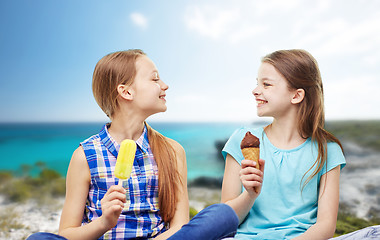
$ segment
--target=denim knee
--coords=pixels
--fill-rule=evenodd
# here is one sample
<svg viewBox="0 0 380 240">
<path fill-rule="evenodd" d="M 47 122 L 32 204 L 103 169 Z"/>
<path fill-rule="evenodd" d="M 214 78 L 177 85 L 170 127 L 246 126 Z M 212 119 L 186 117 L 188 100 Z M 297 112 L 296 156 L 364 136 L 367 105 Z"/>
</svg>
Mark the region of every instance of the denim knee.
<svg viewBox="0 0 380 240">
<path fill-rule="evenodd" d="M 221 204 L 216 204 L 212 205 L 207 208 L 210 214 L 214 215 L 213 217 L 217 218 L 220 226 L 227 227 L 229 227 L 229 229 L 232 232 L 237 230 L 239 224 L 239 220 L 238 217 L 235 212 L 230 206 L 226 204 L 220 203 Z"/>
<path fill-rule="evenodd" d="M 29 236 L 26 240 L 67 240 L 67 239 L 63 237 L 52 233 L 42 232 L 38 232 Z"/>
<path fill-rule="evenodd" d="M 176 233 L 169 238 L 171 240 L 191 240 L 195 239 L 200 240 L 211 240 L 222 239 L 226 237 L 230 237 L 235 235 L 238 225 L 239 221 L 237 216 L 234 210 L 229 206 L 225 204 L 214 204 L 204 209 L 195 216 L 189 223 L 185 225 Z"/>
</svg>

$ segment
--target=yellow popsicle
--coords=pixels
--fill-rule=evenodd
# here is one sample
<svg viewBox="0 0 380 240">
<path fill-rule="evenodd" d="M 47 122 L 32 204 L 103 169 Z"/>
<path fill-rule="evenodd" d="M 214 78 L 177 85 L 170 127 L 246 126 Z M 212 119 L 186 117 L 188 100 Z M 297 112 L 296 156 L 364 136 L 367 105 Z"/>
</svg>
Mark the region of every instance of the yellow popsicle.
<svg viewBox="0 0 380 240">
<path fill-rule="evenodd" d="M 132 140 L 126 139 L 121 142 L 120 148 L 117 159 L 114 172 L 115 176 L 120 179 L 127 179 L 129 178 L 131 173 L 134 160 L 136 151 L 136 143 Z"/>
</svg>

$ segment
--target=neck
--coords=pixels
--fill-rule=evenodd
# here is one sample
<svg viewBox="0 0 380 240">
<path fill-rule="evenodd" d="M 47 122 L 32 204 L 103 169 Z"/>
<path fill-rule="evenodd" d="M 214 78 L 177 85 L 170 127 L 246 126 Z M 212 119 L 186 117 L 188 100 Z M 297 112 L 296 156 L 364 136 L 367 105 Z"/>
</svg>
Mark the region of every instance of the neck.
<svg viewBox="0 0 380 240">
<path fill-rule="evenodd" d="M 130 139 L 136 141 L 141 135 L 143 131 L 145 118 L 140 118 L 137 114 L 115 113 L 115 115 L 112 119 L 112 122 L 110 127 L 109 130 L 110 135 L 120 144 L 124 139 Z"/>
<path fill-rule="evenodd" d="M 291 149 L 296 147 L 303 143 L 306 139 L 303 139 L 299 133 L 298 128 L 298 122 L 296 118 L 288 118 L 284 119 L 274 119 L 272 123 L 265 128 L 265 132 L 269 139 L 272 144 L 278 148 L 283 149 Z"/>
</svg>

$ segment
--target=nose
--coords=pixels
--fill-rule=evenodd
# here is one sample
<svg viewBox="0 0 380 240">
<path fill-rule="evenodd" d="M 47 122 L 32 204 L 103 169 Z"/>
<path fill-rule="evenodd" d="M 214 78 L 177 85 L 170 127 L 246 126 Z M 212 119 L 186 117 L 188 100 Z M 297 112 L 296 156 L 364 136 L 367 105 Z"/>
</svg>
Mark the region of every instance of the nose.
<svg viewBox="0 0 380 240">
<path fill-rule="evenodd" d="M 169 86 L 166 84 L 161 80 L 161 89 L 165 91 L 168 90 Z"/>
<path fill-rule="evenodd" d="M 258 86 L 252 90 L 252 93 L 255 97 L 259 95 L 259 88 L 258 90 L 259 87 Z"/>
</svg>

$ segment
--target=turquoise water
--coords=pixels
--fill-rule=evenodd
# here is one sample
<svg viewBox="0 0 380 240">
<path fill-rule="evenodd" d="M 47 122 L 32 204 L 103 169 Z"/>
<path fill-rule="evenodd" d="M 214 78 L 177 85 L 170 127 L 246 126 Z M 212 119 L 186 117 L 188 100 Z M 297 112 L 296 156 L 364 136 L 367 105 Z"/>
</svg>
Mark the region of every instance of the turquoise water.
<svg viewBox="0 0 380 240">
<path fill-rule="evenodd" d="M 33 166 L 36 162 L 44 162 L 46 166 L 55 170 L 65 176 L 67 169 L 73 151 L 78 147 L 80 142 L 94 134 L 98 133 L 101 129 L 104 123 L 34 123 L 32 124 L 0 124 L 0 149 L 1 155 L 0 170 L 7 170 L 14 171 L 19 174 L 23 165 L 29 165 Z M 221 158 L 221 154 L 215 145 L 216 141 L 220 141 L 225 142 L 235 129 L 244 125 L 240 123 L 150 123 L 152 127 L 164 135 L 177 141 L 183 146 L 186 152 L 189 180 L 202 176 L 213 177 L 222 177 L 224 169 L 224 162 Z"/>
</svg>

